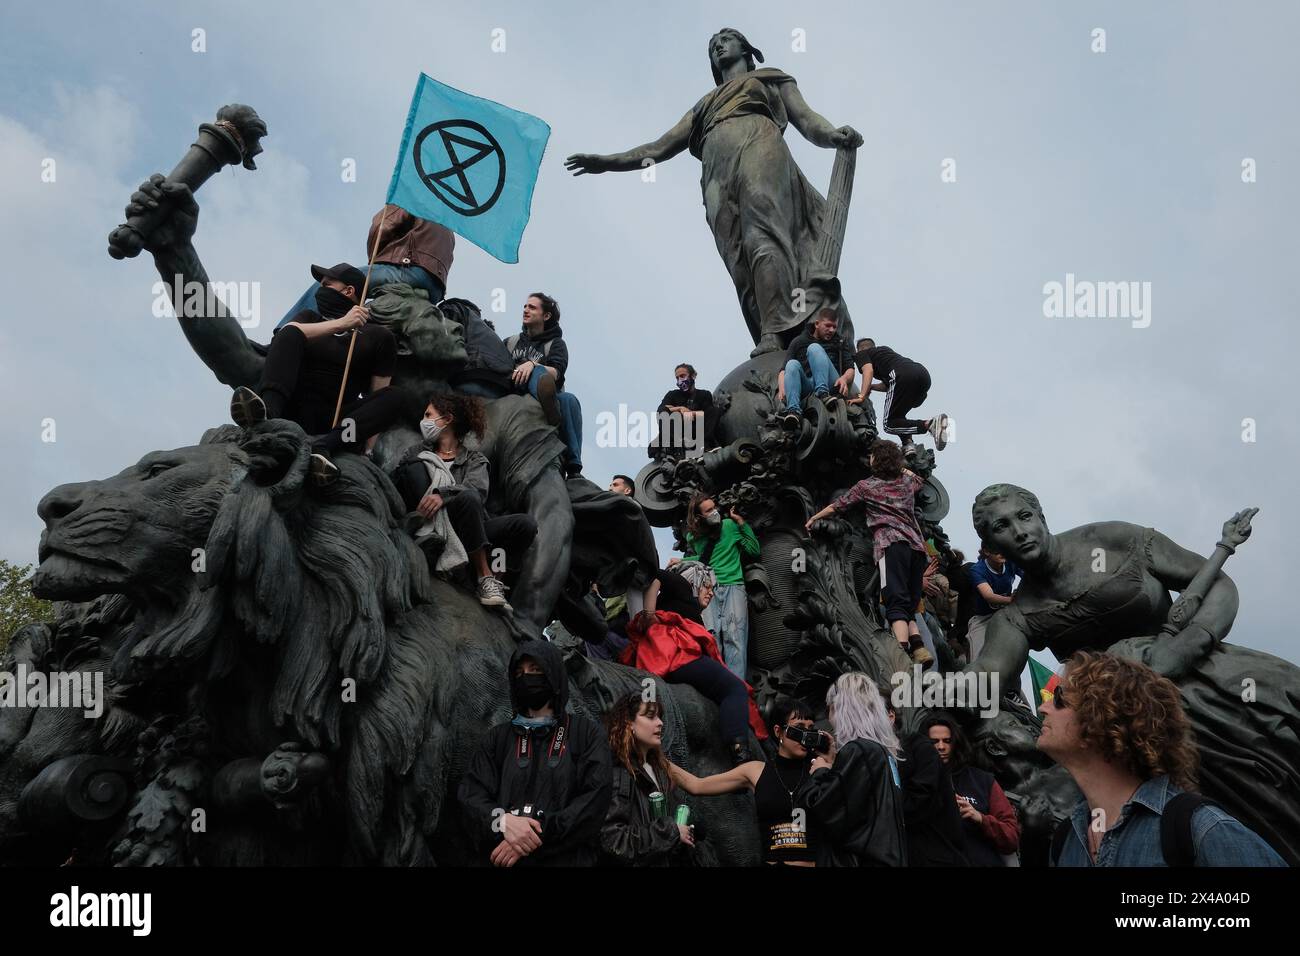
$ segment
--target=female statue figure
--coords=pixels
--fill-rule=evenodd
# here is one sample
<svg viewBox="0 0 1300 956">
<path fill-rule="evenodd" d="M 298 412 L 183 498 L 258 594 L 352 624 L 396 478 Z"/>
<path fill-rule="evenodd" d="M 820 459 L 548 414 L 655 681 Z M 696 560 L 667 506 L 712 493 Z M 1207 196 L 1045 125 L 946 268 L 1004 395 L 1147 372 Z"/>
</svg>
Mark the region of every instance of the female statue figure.
<svg viewBox="0 0 1300 956">
<path fill-rule="evenodd" d="M 986 487 L 975 499 L 972 519 L 982 542 L 1026 570 L 1014 600 L 991 618 L 984 648 L 971 669 L 999 673 L 1003 687 L 1017 687 L 1029 650 L 1048 648 L 1061 661 L 1079 649 L 1105 650 L 1142 661 L 1178 684 L 1202 754 L 1201 790 L 1261 835 L 1293 866 L 1300 861 L 1300 669 L 1277 657 L 1225 641 L 1239 607 L 1236 586 L 1218 567 L 1248 536 L 1255 509 L 1247 509 L 1226 522 L 1216 554 L 1209 562 L 1153 529 L 1118 521 L 1092 523 L 1055 535 L 1048 530 L 1039 501 L 1031 492 L 1011 484 Z M 1177 603 L 1171 601 L 1170 590 L 1182 595 Z"/>
<path fill-rule="evenodd" d="M 574 154 L 565 165 L 576 174 L 637 170 L 672 158 L 686 148 L 703 163 L 701 183 L 707 220 L 736 289 L 745 321 L 757 346 L 753 355 L 785 348 L 781 336 L 801 321 L 792 303 L 794 291 L 809 279 L 826 200 L 806 181 L 782 137 L 789 122 L 809 141 L 825 148 L 859 147 L 864 139 L 850 126 L 836 128 L 807 105 L 793 77 L 778 69 L 754 67 L 764 56 L 737 30 L 724 28 L 710 39 L 708 48 L 715 86 L 659 140 L 613 155 Z"/>
</svg>

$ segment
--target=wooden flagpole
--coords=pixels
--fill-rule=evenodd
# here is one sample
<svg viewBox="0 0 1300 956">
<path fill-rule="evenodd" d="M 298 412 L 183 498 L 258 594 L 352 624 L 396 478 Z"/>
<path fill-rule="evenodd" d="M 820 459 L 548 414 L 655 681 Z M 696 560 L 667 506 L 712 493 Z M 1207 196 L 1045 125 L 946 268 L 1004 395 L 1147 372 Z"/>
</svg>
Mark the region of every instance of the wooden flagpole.
<svg viewBox="0 0 1300 956">
<path fill-rule="evenodd" d="M 338 425 L 357 335 L 358 328 L 354 328 L 351 335 L 344 370 L 332 423 L 331 429 L 336 428 Z M 387 214 L 387 203 L 385 203 L 370 256 L 365 278 L 359 299 L 358 305 L 364 303 L 368 289 L 371 271 L 374 263 Z"/>
</svg>

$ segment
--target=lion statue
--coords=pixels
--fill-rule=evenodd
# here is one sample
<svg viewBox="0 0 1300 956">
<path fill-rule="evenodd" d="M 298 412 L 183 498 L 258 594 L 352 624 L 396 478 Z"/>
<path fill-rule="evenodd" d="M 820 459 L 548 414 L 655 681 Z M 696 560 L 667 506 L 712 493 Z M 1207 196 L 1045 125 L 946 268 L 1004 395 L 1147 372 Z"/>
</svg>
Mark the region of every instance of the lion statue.
<svg viewBox="0 0 1300 956">
<path fill-rule="evenodd" d="M 107 671 L 109 707 L 99 722 L 72 712 L 0 713 L 0 848 L 43 845 L 49 854 L 123 865 L 385 864 L 469 863 L 469 845 L 450 794 L 485 729 L 510 717 L 506 667 L 515 643 L 508 623 L 453 585 L 429 576 L 425 557 L 404 530 L 404 506 L 387 476 L 365 456 L 339 456 L 339 481 L 307 490 L 309 439 L 294 423 L 274 419 L 244 430 L 227 425 L 207 431 L 198 445 L 151 453 L 112 478 L 55 487 L 37 506 L 45 524 L 33 590 L 59 603 L 57 623 L 20 631 L 7 656 L 51 672 L 71 665 Z M 689 688 L 654 682 L 668 716 L 667 743 L 672 758 L 702 774 L 729 767 L 714 705 Z M 567 641 L 572 709 L 598 717 L 619 693 L 644 686 L 647 674 L 617 664 L 588 661 Z M 758 853 L 750 796 L 704 800 L 696 812 L 724 863 L 754 863 Z M 90 773 L 112 776 L 116 805 L 87 798 Z M 67 644 L 87 644 L 81 663 L 67 657 Z"/>
</svg>

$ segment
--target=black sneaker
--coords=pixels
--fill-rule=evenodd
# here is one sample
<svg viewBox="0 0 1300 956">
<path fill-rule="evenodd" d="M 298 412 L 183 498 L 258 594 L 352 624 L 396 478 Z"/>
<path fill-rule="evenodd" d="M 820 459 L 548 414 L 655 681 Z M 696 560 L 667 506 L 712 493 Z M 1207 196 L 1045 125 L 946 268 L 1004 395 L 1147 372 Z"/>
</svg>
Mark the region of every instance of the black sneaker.
<svg viewBox="0 0 1300 956">
<path fill-rule="evenodd" d="M 788 410 L 780 416 L 780 423 L 783 428 L 789 431 L 797 431 L 801 427 L 802 421 L 802 416 L 797 412 L 792 410 Z"/>
<path fill-rule="evenodd" d="M 337 466 L 328 458 L 324 454 L 314 453 L 310 456 L 309 467 L 309 477 L 312 483 L 318 487 L 323 487 L 332 484 L 339 476 L 340 472 Z"/>
<path fill-rule="evenodd" d="M 257 423 L 267 420 L 268 416 L 266 404 L 256 392 L 245 386 L 240 386 L 233 391 L 230 404 L 230 412 L 232 421 L 241 428 L 248 428 Z"/>
</svg>

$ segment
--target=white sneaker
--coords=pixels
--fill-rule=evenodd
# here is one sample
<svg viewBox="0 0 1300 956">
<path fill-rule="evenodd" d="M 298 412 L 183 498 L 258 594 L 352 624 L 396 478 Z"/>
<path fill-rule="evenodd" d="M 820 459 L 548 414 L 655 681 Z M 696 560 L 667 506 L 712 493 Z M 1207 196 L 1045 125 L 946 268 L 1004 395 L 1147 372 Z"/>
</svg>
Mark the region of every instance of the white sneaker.
<svg viewBox="0 0 1300 956">
<path fill-rule="evenodd" d="M 510 607 L 505 597 L 506 587 L 499 580 L 492 576 L 478 578 L 477 595 L 480 605 L 496 607 Z"/>
<path fill-rule="evenodd" d="M 947 441 L 947 432 L 949 419 L 946 414 L 941 414 L 931 419 L 928 430 L 935 442 L 936 450 L 942 450 L 946 447 Z"/>
</svg>

